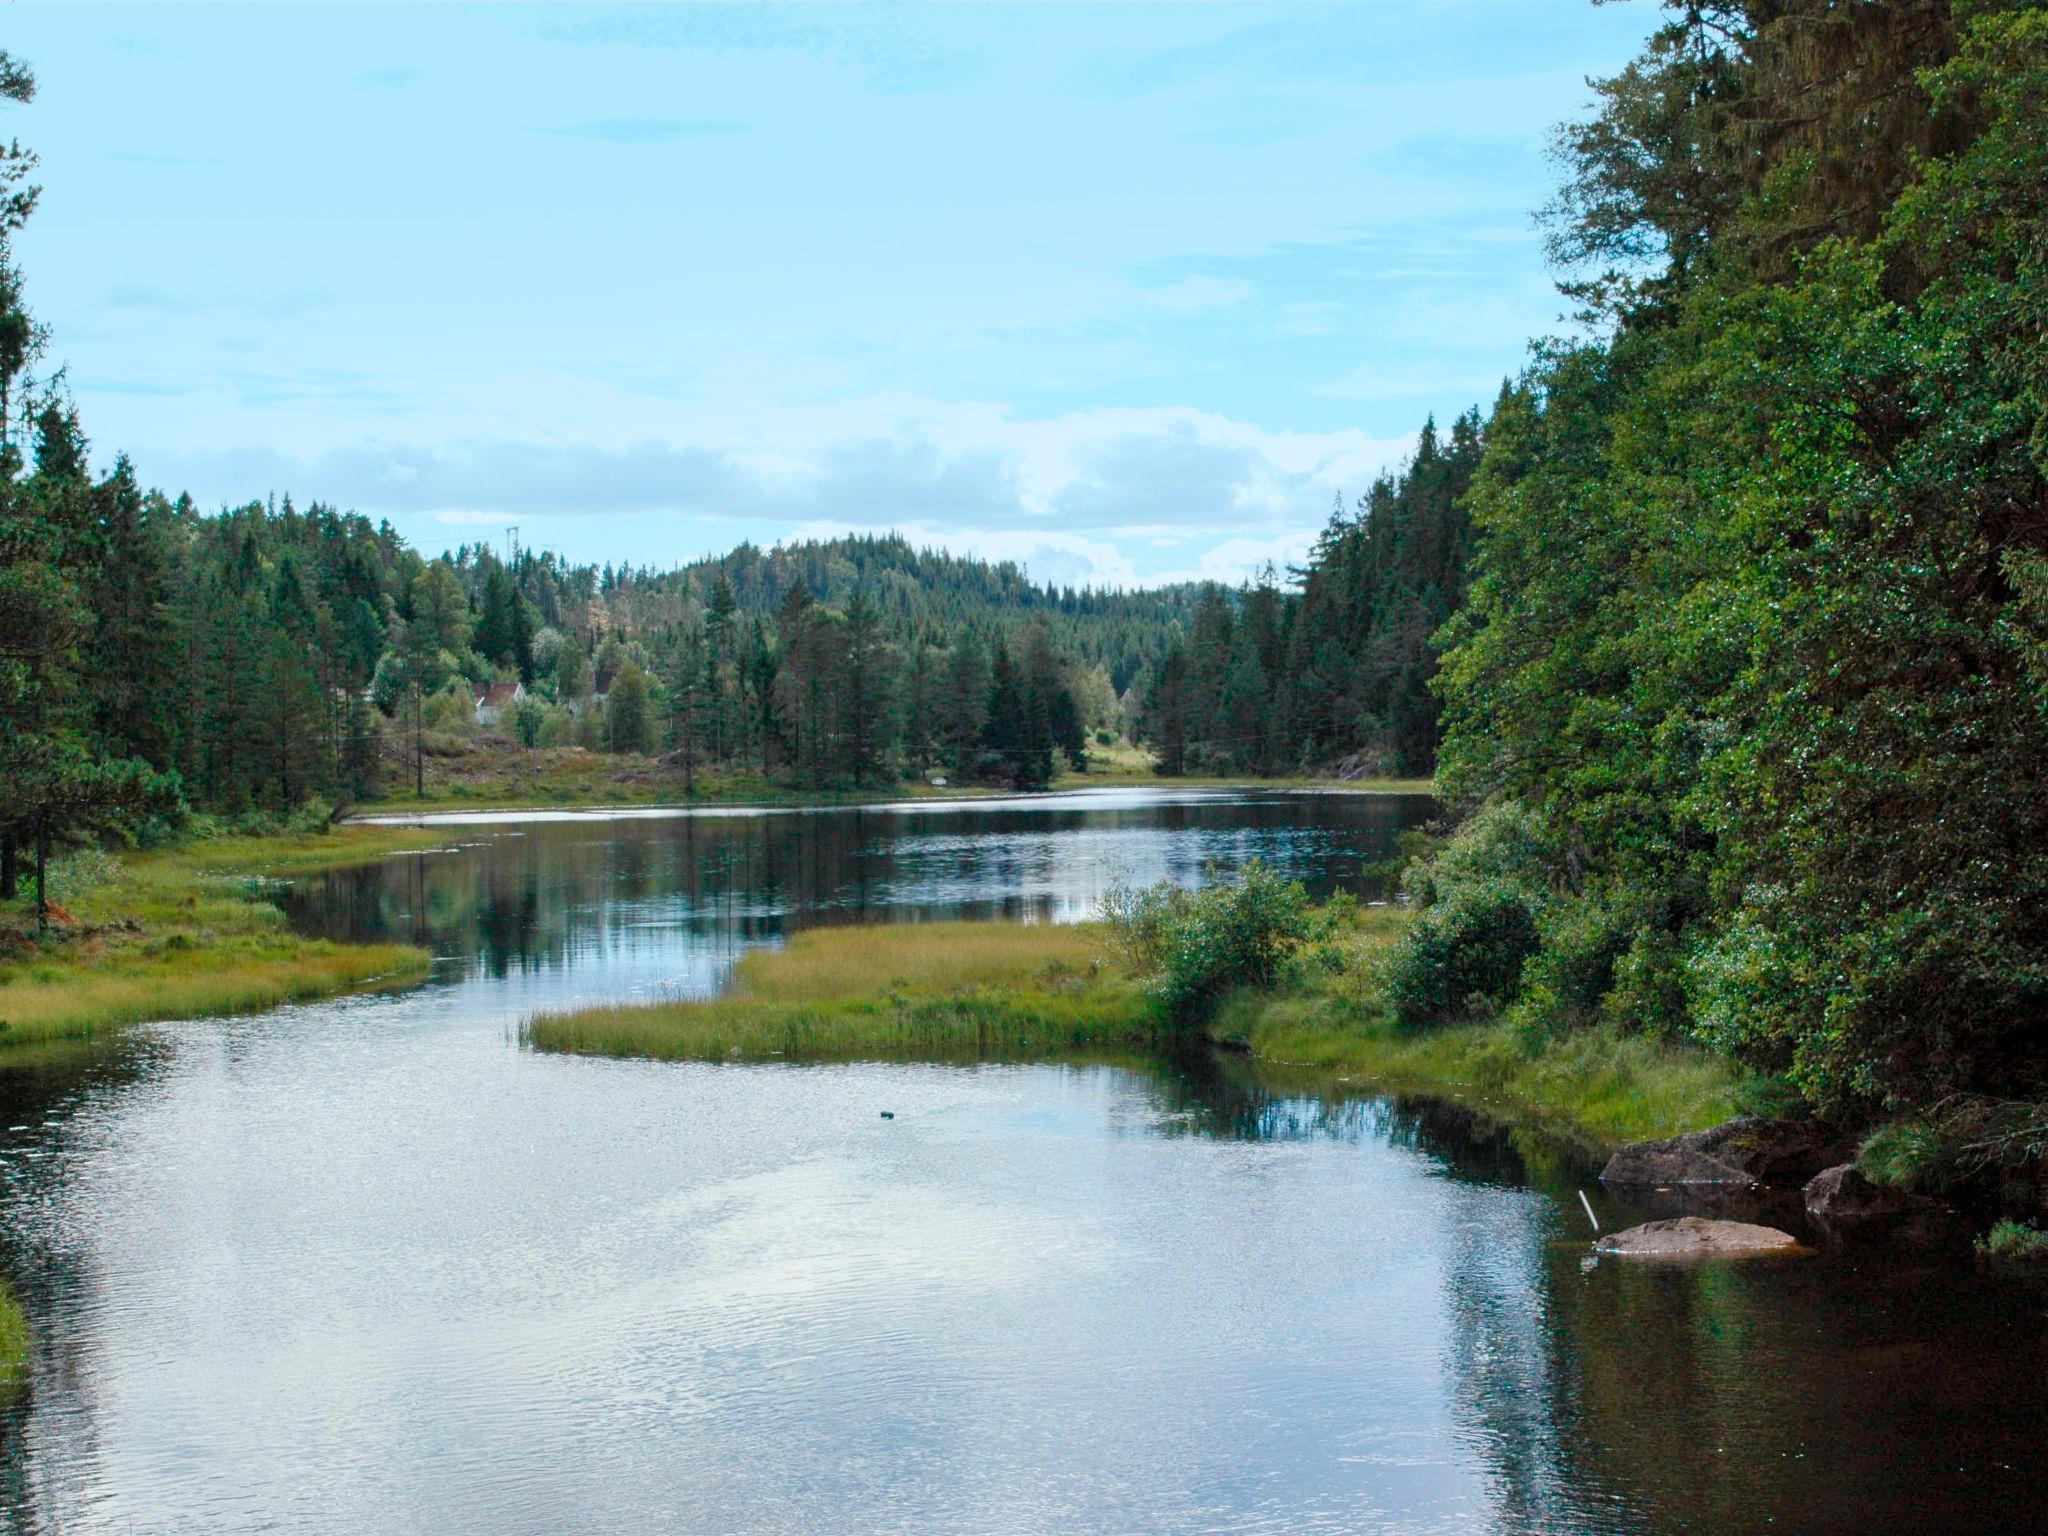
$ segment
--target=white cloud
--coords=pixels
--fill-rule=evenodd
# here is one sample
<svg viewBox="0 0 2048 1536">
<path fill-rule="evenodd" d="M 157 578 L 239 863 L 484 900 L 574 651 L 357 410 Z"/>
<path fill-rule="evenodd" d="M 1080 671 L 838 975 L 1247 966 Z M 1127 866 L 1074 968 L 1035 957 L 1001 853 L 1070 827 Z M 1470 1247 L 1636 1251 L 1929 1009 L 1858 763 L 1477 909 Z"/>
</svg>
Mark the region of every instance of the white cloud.
<svg viewBox="0 0 2048 1536">
<path fill-rule="evenodd" d="M 1256 564 L 1300 559 L 1338 491 L 1354 493 L 1410 449 L 1408 439 L 1377 439 L 1355 430 L 1320 433 L 1273 432 L 1223 416 L 1185 408 L 1107 409 L 1028 419 L 992 406 L 873 399 L 821 410 L 752 415 L 739 431 L 614 443 L 469 440 L 442 447 L 379 441 L 300 457 L 259 450 L 183 455 L 154 466 L 167 483 L 189 486 L 203 503 L 226 504 L 284 490 L 384 517 L 456 528 L 547 518 L 566 540 L 579 519 L 629 520 L 646 535 L 633 558 L 655 563 L 702 553 L 706 547 L 800 531 L 894 530 L 955 549 L 1026 562 L 1041 579 L 1128 585 L 1165 579 L 1153 551 L 1171 549 L 1201 575 L 1234 581 Z"/>
</svg>

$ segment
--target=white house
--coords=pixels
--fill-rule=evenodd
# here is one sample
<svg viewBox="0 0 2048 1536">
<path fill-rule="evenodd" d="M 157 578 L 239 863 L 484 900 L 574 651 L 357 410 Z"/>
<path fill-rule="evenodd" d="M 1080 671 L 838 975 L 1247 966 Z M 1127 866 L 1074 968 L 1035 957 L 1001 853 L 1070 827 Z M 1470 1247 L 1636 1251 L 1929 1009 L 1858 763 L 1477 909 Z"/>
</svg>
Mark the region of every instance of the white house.
<svg viewBox="0 0 2048 1536">
<path fill-rule="evenodd" d="M 523 684 L 515 681 L 511 683 L 493 682 L 479 690 L 475 702 L 475 720 L 479 727 L 495 726 L 502 721 L 506 713 L 526 697 Z"/>
</svg>

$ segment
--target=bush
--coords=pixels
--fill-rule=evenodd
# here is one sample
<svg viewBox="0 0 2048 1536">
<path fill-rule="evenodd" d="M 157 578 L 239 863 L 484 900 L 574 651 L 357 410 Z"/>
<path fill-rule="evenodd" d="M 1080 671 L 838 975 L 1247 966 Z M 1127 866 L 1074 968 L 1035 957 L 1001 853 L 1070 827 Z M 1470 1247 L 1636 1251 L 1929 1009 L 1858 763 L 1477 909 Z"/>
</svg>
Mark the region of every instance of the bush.
<svg viewBox="0 0 2048 1536">
<path fill-rule="evenodd" d="M 1948 1141 L 1934 1125 L 1922 1120 L 1898 1120 L 1880 1126 L 1865 1139 L 1856 1157 L 1859 1169 L 1874 1182 L 1922 1193 L 1947 1188 L 1954 1180 L 1953 1160 Z"/>
<path fill-rule="evenodd" d="M 1457 887 L 1421 911 L 1389 959 L 1385 990 L 1397 1022 L 1406 1027 L 1426 1027 L 1497 1013 L 1517 1000 L 1526 963 L 1539 947 L 1539 933 L 1535 904 L 1526 888 L 1505 879 L 1486 879 Z"/>
<path fill-rule="evenodd" d="M 1219 880 L 1193 892 L 1166 881 L 1140 891 L 1118 885 L 1104 896 L 1100 909 L 1119 957 L 1134 971 L 1154 975 L 1154 990 L 1177 1021 L 1191 1023 L 1233 987 L 1272 984 L 1285 960 L 1326 942 L 1351 908 L 1342 902 L 1318 909 L 1300 882 L 1286 879 L 1261 862 L 1253 860 L 1231 880 Z"/>
<path fill-rule="evenodd" d="M 2001 1220 L 1977 1244 L 1979 1251 L 1989 1256 L 2033 1261 L 2048 1260 L 2048 1231 L 2015 1221 Z"/>
</svg>

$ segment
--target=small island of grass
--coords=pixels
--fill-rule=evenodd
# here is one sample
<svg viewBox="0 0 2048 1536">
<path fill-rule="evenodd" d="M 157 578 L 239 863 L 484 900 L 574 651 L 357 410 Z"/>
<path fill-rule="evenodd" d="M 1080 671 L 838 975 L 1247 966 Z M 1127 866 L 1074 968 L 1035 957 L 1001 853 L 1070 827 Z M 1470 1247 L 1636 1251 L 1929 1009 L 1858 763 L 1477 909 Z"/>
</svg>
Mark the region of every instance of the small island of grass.
<svg viewBox="0 0 2048 1536">
<path fill-rule="evenodd" d="M 1311 1091 L 1383 1089 L 1445 1099 L 1597 1147 L 1714 1125 L 1736 1111 L 1740 1075 L 1725 1059 L 1683 1045 L 1593 1033 L 1547 1042 L 1481 1019 L 1429 1030 L 1401 1026 L 1383 997 L 1383 957 L 1411 918 L 1398 907 L 1303 906 L 1298 886 L 1256 874 L 1202 893 L 1136 893 L 1110 921 L 1071 925 L 971 922 L 824 928 L 797 933 L 785 947 L 746 954 L 720 996 L 617 1004 L 533 1016 L 523 1027 L 528 1044 L 548 1052 L 670 1060 L 764 1062 L 1048 1060 L 1108 1050 L 1186 1050 L 1191 1043 L 1246 1052 L 1279 1077 Z M 1300 936 L 1267 945 L 1241 943 L 1265 921 Z"/>
<path fill-rule="evenodd" d="M 1151 1041 L 1160 1030 L 1160 1009 L 1141 983 L 1110 964 L 1104 934 L 1096 925 L 943 922 L 922 924 L 820 928 L 800 932 L 783 948 L 752 951 L 739 960 L 729 987 L 718 997 L 602 1006 L 534 1016 L 524 1027 L 528 1041 L 544 1051 L 679 1060 L 722 1060 L 1011 1059 Z"/>
</svg>

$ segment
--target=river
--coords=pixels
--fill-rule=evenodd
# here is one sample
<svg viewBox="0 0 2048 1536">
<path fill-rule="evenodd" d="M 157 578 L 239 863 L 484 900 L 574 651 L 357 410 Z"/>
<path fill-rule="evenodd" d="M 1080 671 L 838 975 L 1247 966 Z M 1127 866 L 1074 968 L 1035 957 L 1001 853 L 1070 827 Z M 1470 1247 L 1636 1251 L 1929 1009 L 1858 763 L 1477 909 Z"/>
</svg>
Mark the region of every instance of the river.
<svg viewBox="0 0 2048 1536">
<path fill-rule="evenodd" d="M 93 1059 L 0 1077 L 0 1237 L 38 1337 L 31 1390 L 0 1418 L 0 1526 L 35 1532 L 1496 1532 L 2015 1531 L 2043 1528 L 2048 1469 L 2048 1316 L 2039 1287 L 1933 1254 L 1868 1249 L 1679 1269 L 1590 1263 L 1583 1186 L 1604 1226 L 1628 1219 L 1565 1153 L 1443 1107 L 1289 1087 L 1236 1060 L 1041 1066 L 706 1066 L 546 1057 L 520 1045 L 518 1020 L 536 1006 L 713 990 L 736 954 L 807 924 L 964 916 L 1083 917 L 1113 881 L 1187 880 L 1260 856 L 1319 887 L 1383 895 L 1386 861 L 1428 802 L 1379 796 L 1135 790 L 854 810 L 459 819 L 444 850 L 299 882 L 286 908 L 309 932 L 418 939 L 437 955 L 433 980 L 406 991 L 139 1029 Z"/>
</svg>

